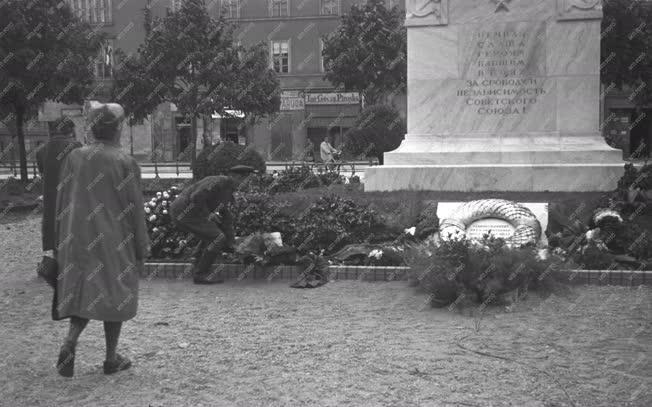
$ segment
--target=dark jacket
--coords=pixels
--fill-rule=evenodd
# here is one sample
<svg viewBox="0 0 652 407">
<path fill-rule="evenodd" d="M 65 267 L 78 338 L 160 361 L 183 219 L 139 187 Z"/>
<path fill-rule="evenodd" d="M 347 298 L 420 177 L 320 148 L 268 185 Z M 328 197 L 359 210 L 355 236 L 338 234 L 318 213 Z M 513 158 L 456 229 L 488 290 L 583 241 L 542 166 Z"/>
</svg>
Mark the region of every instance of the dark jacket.
<svg viewBox="0 0 652 407">
<path fill-rule="evenodd" d="M 229 206 L 234 203 L 235 182 L 227 176 L 208 176 L 184 189 L 174 200 L 170 208 L 172 217 L 174 222 L 183 224 L 198 234 L 210 235 L 214 232 L 200 226 L 206 225 L 210 216 L 219 208 L 221 220 L 220 226 L 226 238 L 227 245 L 233 245 L 235 240 L 233 226 L 233 217 Z"/>
<path fill-rule="evenodd" d="M 60 171 L 65 158 L 72 150 L 80 147 L 83 145 L 71 137 L 58 135 L 52 137 L 47 143 L 36 152 L 37 166 L 43 178 L 43 205 L 42 228 L 42 245 L 44 250 L 55 250 L 55 220 L 56 202 Z"/>
</svg>

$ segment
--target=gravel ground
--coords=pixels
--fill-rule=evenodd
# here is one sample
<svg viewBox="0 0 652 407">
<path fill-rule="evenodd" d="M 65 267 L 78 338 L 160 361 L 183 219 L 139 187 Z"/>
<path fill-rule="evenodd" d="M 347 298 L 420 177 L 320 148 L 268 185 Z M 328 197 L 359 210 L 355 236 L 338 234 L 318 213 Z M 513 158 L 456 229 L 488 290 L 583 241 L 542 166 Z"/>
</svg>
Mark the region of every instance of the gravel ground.
<svg viewBox="0 0 652 407">
<path fill-rule="evenodd" d="M 489 308 L 482 319 L 474 319 L 465 312 L 429 309 L 424 298 L 402 283 L 335 282 L 315 290 L 291 290 L 286 282 L 231 282 L 218 286 L 195 286 L 186 281 L 142 281 L 138 316 L 124 326 L 120 350 L 134 361 L 133 369 L 109 377 L 100 373 L 105 347 L 101 323 L 92 322 L 82 336 L 77 350 L 76 375 L 72 380 L 59 377 L 53 367 L 67 325 L 49 319 L 50 289 L 33 276 L 39 253 L 39 220 L 33 215 L 0 225 L 0 276 L 2 280 L 0 304 L 0 405 L 8 406 L 358 406 L 652 406 L 650 353 L 652 346 L 652 288 L 582 287 L 567 296 L 552 296 L 545 300 L 532 296 L 509 311 Z"/>
</svg>

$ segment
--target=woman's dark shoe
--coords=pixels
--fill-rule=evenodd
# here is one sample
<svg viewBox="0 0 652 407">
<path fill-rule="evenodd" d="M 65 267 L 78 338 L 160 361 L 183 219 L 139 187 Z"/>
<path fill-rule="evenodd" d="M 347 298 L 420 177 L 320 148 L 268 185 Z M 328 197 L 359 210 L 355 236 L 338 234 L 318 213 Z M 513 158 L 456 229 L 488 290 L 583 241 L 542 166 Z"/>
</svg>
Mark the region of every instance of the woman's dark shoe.
<svg viewBox="0 0 652 407">
<path fill-rule="evenodd" d="M 74 373 L 74 367 L 75 351 L 74 346 L 69 343 L 65 343 L 61 348 L 59 356 L 56 367 L 58 372 L 61 376 L 68 377 L 72 377 Z"/>
<path fill-rule="evenodd" d="M 112 374 L 121 371 L 126 370 L 130 368 L 132 364 L 130 360 L 116 353 L 116 359 L 113 361 L 104 361 L 103 370 L 104 368 L 104 374 Z"/>
</svg>

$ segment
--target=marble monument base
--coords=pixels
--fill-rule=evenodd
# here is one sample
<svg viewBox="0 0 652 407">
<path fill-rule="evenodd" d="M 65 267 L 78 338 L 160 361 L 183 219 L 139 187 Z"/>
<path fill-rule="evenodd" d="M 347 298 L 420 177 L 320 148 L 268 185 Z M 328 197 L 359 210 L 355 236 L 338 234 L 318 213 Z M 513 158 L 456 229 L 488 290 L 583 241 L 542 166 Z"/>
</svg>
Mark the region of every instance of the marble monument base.
<svg viewBox="0 0 652 407">
<path fill-rule="evenodd" d="M 466 135 L 446 136 L 409 134 L 398 149 L 385 154 L 385 165 L 368 168 L 365 173 L 365 191 L 426 190 L 443 191 L 521 191 L 540 192 L 547 191 L 582 192 L 614 190 L 624 171 L 622 152 L 607 145 L 599 134 L 528 133 L 516 135 L 478 135 L 474 136 Z"/>
<path fill-rule="evenodd" d="M 579 192 L 610 191 L 614 190 L 624 171 L 623 163 L 560 163 L 558 164 L 471 164 L 449 165 L 386 165 L 368 168 L 365 173 L 364 191 L 428 190 L 437 191 L 488 192 L 500 191 L 553 192 Z"/>
</svg>

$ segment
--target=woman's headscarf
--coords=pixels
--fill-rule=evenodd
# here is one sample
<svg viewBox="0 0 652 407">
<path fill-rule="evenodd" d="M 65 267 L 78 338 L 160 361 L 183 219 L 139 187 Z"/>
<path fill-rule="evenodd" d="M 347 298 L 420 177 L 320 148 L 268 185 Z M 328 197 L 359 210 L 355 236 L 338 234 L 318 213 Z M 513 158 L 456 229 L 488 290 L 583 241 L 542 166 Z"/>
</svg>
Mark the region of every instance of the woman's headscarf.
<svg viewBox="0 0 652 407">
<path fill-rule="evenodd" d="M 123 122 L 125 115 L 124 110 L 121 105 L 114 103 L 100 103 L 92 101 L 90 106 L 90 110 L 88 119 L 90 124 L 91 131 L 94 139 L 98 141 L 119 144 Z"/>
</svg>

